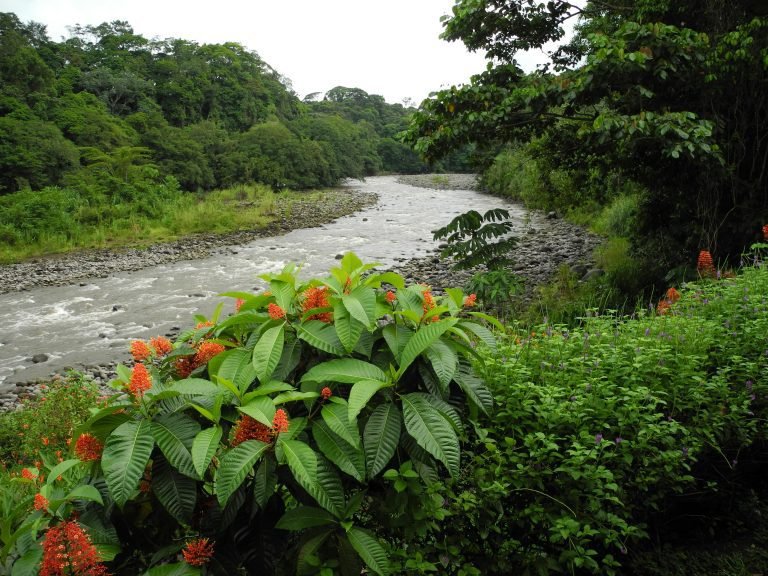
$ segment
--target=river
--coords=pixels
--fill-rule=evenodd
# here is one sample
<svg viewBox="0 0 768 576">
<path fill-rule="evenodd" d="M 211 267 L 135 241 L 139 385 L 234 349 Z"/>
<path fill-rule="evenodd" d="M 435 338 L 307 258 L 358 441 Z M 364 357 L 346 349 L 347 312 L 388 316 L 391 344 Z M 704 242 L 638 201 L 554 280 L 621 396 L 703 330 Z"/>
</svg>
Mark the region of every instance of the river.
<svg viewBox="0 0 768 576">
<path fill-rule="evenodd" d="M 232 308 L 232 300 L 218 296 L 221 292 L 257 290 L 263 285 L 257 275 L 280 270 L 288 262 L 302 263 L 304 275 L 324 275 L 336 263 L 335 256 L 352 250 L 366 262 L 378 262 L 385 268 L 437 249 L 431 231 L 446 224 L 456 215 L 471 209 L 482 211 L 503 206 L 522 225 L 526 213 L 520 206 L 470 190 L 435 190 L 398 183 L 396 176 L 382 176 L 349 183 L 349 187 L 379 194 L 379 202 L 374 206 L 320 227 L 294 230 L 284 235 L 260 239 L 249 244 L 230 247 L 204 259 L 177 262 L 90 280 L 77 285 L 39 288 L 0 295 L 0 394 L 13 388 L 15 383 L 36 380 L 69 367 L 77 369 L 127 359 L 130 340 L 138 338 L 144 339 L 193 325 L 195 314 L 209 314 L 219 302 L 226 301 L 225 310 Z M 37 354 L 47 354 L 47 360 L 36 363 L 31 360 Z"/>
</svg>

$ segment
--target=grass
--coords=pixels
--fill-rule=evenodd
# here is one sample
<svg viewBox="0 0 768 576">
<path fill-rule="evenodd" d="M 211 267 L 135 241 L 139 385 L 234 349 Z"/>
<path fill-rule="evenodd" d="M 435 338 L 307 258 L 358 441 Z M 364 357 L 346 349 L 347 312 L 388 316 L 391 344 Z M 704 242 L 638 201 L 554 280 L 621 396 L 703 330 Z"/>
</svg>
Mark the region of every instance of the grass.
<svg viewBox="0 0 768 576">
<path fill-rule="evenodd" d="M 44 210 L 39 216 L 26 213 L 23 224 L 8 208 L 13 199 L 6 196 L 4 206 L 0 204 L 0 214 L 6 222 L 17 222 L 14 229 L 8 223 L 0 232 L 0 263 L 13 263 L 44 256 L 97 248 L 145 247 L 152 244 L 171 241 L 193 234 L 206 233 L 222 234 L 265 227 L 282 215 L 290 214 L 292 205 L 298 201 L 322 201 L 325 191 L 298 192 L 285 190 L 275 194 L 269 187 L 261 185 L 240 185 L 232 188 L 198 194 L 178 192 L 150 210 L 142 210 L 139 202 L 112 205 L 102 204 L 93 206 L 84 201 L 67 212 Z M 47 198 L 45 190 L 38 193 L 27 193 L 43 205 Z M 69 219 L 65 227 L 59 219 Z M 8 215 L 2 213 L 5 206 Z"/>
</svg>

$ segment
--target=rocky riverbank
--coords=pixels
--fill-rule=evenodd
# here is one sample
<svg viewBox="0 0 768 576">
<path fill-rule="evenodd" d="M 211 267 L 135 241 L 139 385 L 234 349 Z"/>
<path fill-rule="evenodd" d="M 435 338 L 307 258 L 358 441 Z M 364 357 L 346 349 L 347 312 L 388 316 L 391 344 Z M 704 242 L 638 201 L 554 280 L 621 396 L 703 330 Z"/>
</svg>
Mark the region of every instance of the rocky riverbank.
<svg viewBox="0 0 768 576">
<path fill-rule="evenodd" d="M 304 200 L 289 202 L 277 200 L 275 220 L 264 228 L 240 231 L 224 234 L 200 234 L 187 237 L 171 242 L 154 245 L 150 248 L 114 250 L 107 249 L 89 250 L 37 259 L 15 264 L 0 265 L 0 293 L 20 291 L 42 286 L 57 286 L 74 284 L 89 278 L 105 277 L 115 273 L 132 271 L 182 260 L 192 260 L 205 258 L 226 247 L 245 244 L 259 238 L 282 235 L 294 229 L 317 227 L 377 203 L 377 195 L 350 189 L 327 190 L 319 202 Z"/>
<path fill-rule="evenodd" d="M 376 196 L 348 189 L 329 191 L 322 203 L 293 203 L 289 210 L 285 206 L 273 225 L 264 229 L 224 235 L 203 235 L 155 246 L 150 249 L 117 251 L 99 250 L 37 260 L 21 264 L 0 266 L 0 292 L 23 290 L 34 287 L 70 284 L 123 271 L 135 270 L 173 261 L 204 258 L 226 247 L 246 243 L 261 237 L 279 235 L 296 228 L 318 226 L 376 203 Z M 548 281 L 563 263 L 579 275 L 595 274 L 592 253 L 600 238 L 551 214 L 531 212 L 528 218 L 514 231 L 520 242 L 515 250 L 513 271 L 523 278 L 528 296 L 534 287 Z M 425 282 L 437 290 L 451 286 L 464 286 L 477 270 L 456 271 L 433 251 L 424 257 L 404 261 L 394 268 L 412 282 Z M 406 184 L 435 189 L 476 189 L 476 178 L 472 175 L 455 174 L 451 175 L 421 175 L 400 177 L 399 181 Z M 13 409 L 21 398 L 37 395 L 39 384 L 34 382 L 17 383 L 14 389 L 0 396 L 0 411 Z M 114 377 L 116 362 L 85 366 L 84 374 L 103 386 Z M 128 363 L 129 357 L 126 350 L 124 362 Z M 175 337 L 175 331 L 165 335 Z"/>
</svg>

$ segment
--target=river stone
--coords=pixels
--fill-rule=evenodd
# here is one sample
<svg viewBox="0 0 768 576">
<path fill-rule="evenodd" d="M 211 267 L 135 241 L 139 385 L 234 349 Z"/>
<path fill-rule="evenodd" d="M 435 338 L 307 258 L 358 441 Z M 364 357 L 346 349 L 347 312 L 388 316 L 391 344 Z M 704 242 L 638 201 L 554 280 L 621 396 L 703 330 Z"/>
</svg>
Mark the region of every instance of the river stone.
<svg viewBox="0 0 768 576">
<path fill-rule="evenodd" d="M 41 363 L 45 362 L 49 359 L 49 355 L 44 353 L 39 353 L 32 356 L 31 361 L 34 363 Z"/>
</svg>

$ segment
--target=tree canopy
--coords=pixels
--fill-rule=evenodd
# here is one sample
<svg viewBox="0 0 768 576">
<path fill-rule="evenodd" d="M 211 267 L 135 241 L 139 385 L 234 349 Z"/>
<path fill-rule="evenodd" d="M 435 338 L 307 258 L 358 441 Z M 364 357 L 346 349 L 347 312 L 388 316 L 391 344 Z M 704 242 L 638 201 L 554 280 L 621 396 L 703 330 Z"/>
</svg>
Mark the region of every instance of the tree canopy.
<svg viewBox="0 0 768 576">
<path fill-rule="evenodd" d="M 715 249 L 721 256 L 734 255 L 755 238 L 768 213 L 768 10 L 762 2 L 747 0 L 701 2 L 657 0 L 571 3 L 516 0 L 458 0 L 444 23 L 444 39 L 463 41 L 470 50 L 486 50 L 489 67 L 461 86 L 442 90 L 421 104 L 405 137 L 425 158 L 435 159 L 468 142 L 493 143 L 543 141 L 538 153 L 547 156 L 554 166 L 597 179 L 614 173 L 647 187 L 638 233 L 647 249 L 664 253 L 669 264 L 699 248 Z M 563 41 L 566 21 L 579 21 L 572 39 L 549 54 L 549 62 L 534 73 L 524 74 L 516 59 L 521 50 L 543 47 L 546 41 Z"/>
</svg>

